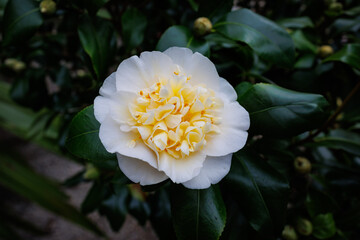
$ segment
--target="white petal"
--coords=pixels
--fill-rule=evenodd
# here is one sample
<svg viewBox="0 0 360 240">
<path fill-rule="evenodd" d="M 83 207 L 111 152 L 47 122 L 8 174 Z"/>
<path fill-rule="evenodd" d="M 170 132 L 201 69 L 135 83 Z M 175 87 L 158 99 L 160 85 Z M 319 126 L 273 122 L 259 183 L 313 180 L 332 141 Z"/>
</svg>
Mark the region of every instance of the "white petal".
<svg viewBox="0 0 360 240">
<path fill-rule="evenodd" d="M 185 187 L 192 189 L 204 189 L 210 187 L 211 184 L 217 184 L 220 180 L 226 176 L 230 169 L 231 164 L 232 154 L 228 154 L 228 155 L 217 157 L 213 157 L 207 156 L 204 163 L 199 175 L 198 175 L 192 179 L 186 182 L 182 183 Z"/>
<path fill-rule="evenodd" d="M 185 182 L 193 178 L 198 175 L 203 165 L 203 163 L 206 157 L 203 152 L 200 151 L 192 153 L 188 156 L 179 159 L 175 159 L 164 151 L 160 153 L 158 170 L 163 171 L 172 181 L 176 183 L 180 183 Z"/>
<path fill-rule="evenodd" d="M 214 90 L 218 89 L 220 83 L 219 76 L 215 67 L 215 66 L 208 58 L 197 52 L 192 54 L 192 51 L 186 48 L 172 47 L 163 52 L 167 55 L 172 59 L 174 63 L 182 67 L 184 72 L 187 76 L 191 76 L 189 83 L 196 85 L 197 84 L 206 84 L 210 88 Z"/>
<path fill-rule="evenodd" d="M 139 139 L 139 134 L 135 132 L 124 132 L 120 130 L 120 125 L 111 118 L 107 116 L 100 126 L 99 137 L 105 148 L 108 152 L 113 153 L 119 153 L 126 156 L 139 159 L 148 163 L 152 166 L 156 168 L 157 166 L 157 158 L 156 154 Z M 129 143 L 133 140 L 137 141 L 136 142 L 135 146 L 132 148 L 129 147 Z"/>
<path fill-rule="evenodd" d="M 121 170 L 130 180 L 136 183 L 140 183 L 142 185 L 147 185 L 156 184 L 165 180 L 168 178 L 164 173 L 152 167 L 147 163 L 138 159 L 132 158 L 118 154 L 117 155 L 118 163 Z"/>
<path fill-rule="evenodd" d="M 245 144 L 247 139 L 248 134 L 246 131 L 248 130 L 250 123 L 249 115 L 247 111 L 237 102 L 233 102 L 224 105 L 222 116 L 222 121 L 219 126 L 220 130 L 220 134 L 215 134 L 207 138 L 207 143 L 204 150 L 207 156 L 223 156 L 231 153 L 236 152 L 242 148 Z"/>
<path fill-rule="evenodd" d="M 220 87 L 218 92 L 217 92 L 220 96 L 224 102 L 233 102 L 237 100 L 237 94 L 235 90 L 229 82 L 223 78 L 220 78 Z M 215 88 L 214 90 L 216 90 Z"/>
<path fill-rule="evenodd" d="M 116 76 L 115 72 L 110 75 L 110 76 L 106 78 L 102 86 L 99 91 L 100 95 L 105 96 L 110 96 L 116 92 Z"/>
<path fill-rule="evenodd" d="M 118 122 L 121 123 L 127 122 L 131 116 L 128 110 L 128 103 L 133 102 L 136 97 L 136 94 L 128 92 L 121 91 L 115 92 L 110 96 L 105 97 L 101 96 L 96 97 L 94 101 L 94 114 L 96 118 L 101 124 L 108 115 Z"/>
<path fill-rule="evenodd" d="M 133 56 L 123 61 L 119 66 L 116 72 L 116 87 L 118 91 L 128 91 L 136 93 L 143 89 L 151 86 L 160 76 L 165 78 L 169 77 L 173 70 L 174 66 L 170 58 L 164 54 L 160 52 L 143 52 L 140 57 Z"/>
<path fill-rule="evenodd" d="M 110 111 L 111 99 L 109 98 L 104 97 L 100 96 L 97 96 L 94 101 L 94 115 L 98 122 L 102 123 L 104 120 L 108 115 Z"/>
</svg>

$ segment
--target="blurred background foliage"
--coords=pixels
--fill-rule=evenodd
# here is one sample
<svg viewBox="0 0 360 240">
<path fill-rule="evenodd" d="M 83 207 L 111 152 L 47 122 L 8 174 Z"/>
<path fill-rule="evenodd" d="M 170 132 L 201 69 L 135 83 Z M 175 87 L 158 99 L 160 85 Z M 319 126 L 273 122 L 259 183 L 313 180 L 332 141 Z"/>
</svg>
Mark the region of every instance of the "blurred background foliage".
<svg viewBox="0 0 360 240">
<path fill-rule="evenodd" d="M 39 204 L 49 210 L 98 234 L 103 235 L 85 216 L 95 210 L 106 216 L 113 230 L 119 231 L 127 214 L 131 214 L 142 224 L 149 220 L 160 239 L 254 239 L 360 239 L 360 93 L 360 3 L 356 0 L 276 0 L 272 1 L 258 0 L 179 0 L 159 1 L 137 0 L 128 1 L 104 0 L 0 0 L 1 47 L 0 52 L 0 126 L 6 130 L 84 165 L 84 170 L 66 181 L 64 185 L 70 187 L 85 181 L 92 181 L 93 185 L 81 206 L 81 213 L 69 205 L 59 185 L 35 173 L 7 146 L 1 146 L 0 171 L 0 186 Z M 158 185 L 143 187 L 130 183 L 118 168 L 116 158 L 104 150 L 96 134 L 80 135 L 89 130 L 98 130 L 99 125 L 94 118 L 92 104 L 104 79 L 126 58 L 144 51 L 164 50 L 172 46 L 188 47 L 205 55 L 215 63 L 220 76 L 228 80 L 238 91 L 238 100 L 250 113 L 251 127 L 247 146 L 234 156 L 230 173 L 221 183 L 206 190 L 189 190 L 166 181 Z M 13 229 L 20 226 L 44 235 L 28 223 L 19 224 L 19 219 L 2 208 L 0 218 L 0 239 L 20 239 Z M 212 24 L 203 19 L 193 22 L 200 17 L 207 17 Z"/>
</svg>

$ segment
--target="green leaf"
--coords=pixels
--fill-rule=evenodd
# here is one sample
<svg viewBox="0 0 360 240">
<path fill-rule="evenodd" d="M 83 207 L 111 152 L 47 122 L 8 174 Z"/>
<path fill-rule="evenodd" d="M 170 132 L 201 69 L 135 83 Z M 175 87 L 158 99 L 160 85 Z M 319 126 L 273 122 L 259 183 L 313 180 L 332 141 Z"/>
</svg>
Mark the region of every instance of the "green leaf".
<svg viewBox="0 0 360 240">
<path fill-rule="evenodd" d="M 80 158 L 88 160 L 98 166 L 113 169 L 117 169 L 117 162 L 115 154 L 108 153 L 99 139 L 99 133 L 100 123 L 95 119 L 93 105 L 91 105 L 80 112 L 74 117 L 70 125 L 70 127 L 67 141 L 66 142 L 66 148 L 74 155 Z"/>
<path fill-rule="evenodd" d="M 348 152 L 356 155 L 360 155 L 360 135 L 355 133 L 351 132 L 341 129 L 337 129 L 330 131 L 328 135 L 315 138 L 313 143 L 311 143 L 311 146 L 325 146 L 331 148 L 337 149 L 341 149 Z"/>
<path fill-rule="evenodd" d="M 332 29 L 333 33 L 335 36 L 342 33 L 347 32 L 352 32 L 356 33 L 358 30 L 360 26 L 360 16 L 357 17 L 353 19 L 343 18 L 339 18 L 334 21 L 330 28 Z"/>
<path fill-rule="evenodd" d="M 360 70 L 360 44 L 348 44 L 340 50 L 324 60 L 324 62 L 335 61 L 339 61 L 347 64 L 355 68 Z"/>
<path fill-rule="evenodd" d="M 275 234 L 279 233 L 282 229 L 285 218 L 285 212 L 288 198 L 289 188 L 288 182 L 285 178 L 262 159 L 253 154 L 252 154 L 241 151 L 235 154 L 230 171 L 226 178 L 226 182 L 242 209 L 251 226 L 262 235 L 270 239 L 274 238 Z"/>
<path fill-rule="evenodd" d="M 129 197 L 129 193 L 128 189 L 126 185 L 121 185 L 123 186 L 117 186 L 114 194 L 110 195 L 110 197 L 104 200 L 101 205 L 99 210 L 101 214 L 105 215 L 109 221 L 110 225 L 113 230 L 114 231 L 118 231 L 124 223 L 127 212 L 127 208 L 126 204 Z"/>
<path fill-rule="evenodd" d="M 311 189 L 308 194 L 305 201 L 305 205 L 308 212 L 311 217 L 314 217 L 319 214 L 323 214 L 335 211 L 339 209 L 339 208 L 335 200 L 329 195 L 325 192 L 317 190 Z"/>
<path fill-rule="evenodd" d="M 210 47 L 208 43 L 204 40 L 195 38 L 192 34 L 189 29 L 183 26 L 172 26 L 165 31 L 161 37 L 156 47 L 156 50 L 160 51 L 164 51 L 170 47 L 176 46 L 179 47 L 186 47 L 191 49 L 192 51 L 201 53 L 202 54 L 208 56 L 210 51 Z"/>
<path fill-rule="evenodd" d="M 107 196 L 109 192 L 109 188 L 108 184 L 105 184 L 101 181 L 99 180 L 94 182 L 91 188 L 88 192 L 87 195 L 81 205 L 81 211 L 85 214 L 91 213 L 93 211 L 98 208 L 103 200 Z"/>
<path fill-rule="evenodd" d="M 316 216 L 313 220 L 313 227 L 314 229 L 312 234 L 318 239 L 327 239 L 335 235 L 336 231 L 336 228 L 332 213 L 328 213 L 326 214 L 320 214 Z"/>
<path fill-rule="evenodd" d="M 37 174 L 22 164 L 15 158 L 7 154 L 1 154 L 0 169 L 0 184 L 23 197 L 35 202 L 46 209 L 75 223 L 99 235 L 103 235 L 103 233 L 91 222 L 72 206 L 67 203 L 67 197 L 64 193 L 60 191 L 57 185 L 49 180 Z"/>
<path fill-rule="evenodd" d="M 174 228 L 178 239 L 181 240 L 198 240 L 202 239 L 207 240 L 219 239 L 220 236 L 225 226 L 226 216 L 226 209 L 218 186 L 212 186 L 208 189 L 198 190 L 188 189 L 180 185 L 173 185 L 171 195 L 171 208 Z"/>
<path fill-rule="evenodd" d="M 225 0 L 221 1 L 215 0 L 199 0 L 199 5 L 198 16 L 210 18 L 213 22 L 215 22 L 224 15 L 228 12 L 230 12 L 233 5 L 233 1 L 231 0 Z"/>
<path fill-rule="evenodd" d="M 250 129 L 256 133 L 267 134 L 274 136 L 293 136 L 318 127 L 324 122 L 328 115 L 326 110 L 328 106 L 328 103 L 324 97 L 320 95 L 292 91 L 275 85 L 259 83 L 261 84 L 255 84 L 239 97 L 238 102 L 250 113 L 250 120 L 251 124 Z"/>
<path fill-rule="evenodd" d="M 317 47 L 311 42 L 310 42 L 301 30 L 295 30 L 291 35 L 295 45 L 295 48 L 303 52 L 307 52 L 309 53 L 316 54 L 317 52 Z"/>
<path fill-rule="evenodd" d="M 241 10 L 231 12 L 226 15 L 225 18 L 213 26 L 215 30 L 234 40 L 246 43 L 261 57 L 270 62 L 285 67 L 290 67 L 293 65 L 295 58 L 294 46 L 290 36 L 285 30 L 270 20 L 255 13 L 248 9 L 239 9 Z"/>
<path fill-rule="evenodd" d="M 360 6 L 355 6 L 357 7 L 354 7 L 343 12 L 345 14 L 351 16 L 359 16 L 360 14 Z"/>
<path fill-rule="evenodd" d="M 299 69 L 307 69 L 312 67 L 314 63 L 315 59 L 315 55 L 313 54 L 306 54 L 302 56 L 297 60 L 295 66 L 294 64 L 294 68 Z"/>
<path fill-rule="evenodd" d="M 91 19 L 88 15 L 84 15 L 79 21 L 78 32 L 81 44 L 85 51 L 89 56 L 91 60 L 93 67 L 98 79 L 104 79 L 108 74 L 108 68 L 114 53 L 116 52 L 116 37 L 113 25 L 109 22 L 97 17 Z"/>
<path fill-rule="evenodd" d="M 138 46 L 143 42 L 144 38 L 145 29 L 147 25 L 147 21 L 146 16 L 141 13 L 140 11 L 135 8 L 128 8 L 123 14 L 121 18 L 122 32 L 122 38 L 126 47 L 129 49 L 132 49 Z"/>
<path fill-rule="evenodd" d="M 304 17 L 289 18 L 278 20 L 277 23 L 278 24 L 286 28 L 308 28 L 306 27 L 313 28 L 314 26 L 314 25 L 310 18 L 306 16 L 302 16 Z"/>
<path fill-rule="evenodd" d="M 14 44 L 23 43 L 24 39 L 29 39 L 37 30 L 42 24 L 43 20 L 39 11 L 38 3 L 32 0 L 9 0 L 5 8 L 3 23 L 2 25 L 3 29 L 3 34 L 2 45 L 6 46 Z"/>
</svg>

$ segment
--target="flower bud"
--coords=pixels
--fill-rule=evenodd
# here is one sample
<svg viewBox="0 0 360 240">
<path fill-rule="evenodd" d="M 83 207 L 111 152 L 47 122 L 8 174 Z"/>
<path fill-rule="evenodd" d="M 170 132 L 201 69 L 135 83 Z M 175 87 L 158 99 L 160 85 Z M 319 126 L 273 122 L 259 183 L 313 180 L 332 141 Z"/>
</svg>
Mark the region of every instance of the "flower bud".
<svg viewBox="0 0 360 240">
<path fill-rule="evenodd" d="M 301 235 L 308 236 L 312 234 L 313 228 L 312 224 L 309 220 L 301 218 L 297 221 L 296 229 Z"/>
<path fill-rule="evenodd" d="M 321 58 L 325 58 L 333 54 L 333 48 L 331 46 L 327 45 L 325 45 L 321 46 L 318 50 L 318 54 Z"/>
<path fill-rule="evenodd" d="M 334 2 L 329 5 L 329 10 L 332 11 L 340 13 L 343 9 L 343 7 L 342 3 L 336 2 Z"/>
<path fill-rule="evenodd" d="M 45 14 L 50 15 L 54 13 L 55 13 L 56 9 L 56 3 L 52 0 L 43 0 L 40 4 L 40 9 L 41 13 Z"/>
<path fill-rule="evenodd" d="M 311 163 L 307 158 L 301 157 L 297 157 L 294 162 L 294 165 L 296 172 L 303 174 L 306 174 L 310 172 L 311 170 Z"/>
<path fill-rule="evenodd" d="M 86 71 L 82 69 L 78 69 L 77 71 L 76 69 L 76 76 L 80 78 L 83 78 L 87 76 L 87 75 Z"/>
<path fill-rule="evenodd" d="M 86 166 L 86 170 L 84 174 L 83 173 L 83 178 L 87 180 L 91 180 L 96 179 L 98 178 L 100 174 L 97 168 L 92 164 L 87 164 Z"/>
<path fill-rule="evenodd" d="M 9 58 L 4 61 L 4 65 L 9 68 L 15 72 L 17 72 L 17 73 L 22 71 L 26 68 L 26 64 L 23 62 L 19 60 L 13 58 Z"/>
<path fill-rule="evenodd" d="M 286 240 L 297 240 L 298 238 L 296 232 L 292 226 L 288 225 L 286 225 L 283 230 L 282 233 L 282 237 Z"/>
<path fill-rule="evenodd" d="M 194 31 L 197 36 L 201 36 L 206 35 L 206 34 L 211 32 L 212 28 L 212 24 L 210 20 L 208 18 L 204 17 L 199 17 L 201 18 L 197 18 L 194 23 Z"/>
</svg>

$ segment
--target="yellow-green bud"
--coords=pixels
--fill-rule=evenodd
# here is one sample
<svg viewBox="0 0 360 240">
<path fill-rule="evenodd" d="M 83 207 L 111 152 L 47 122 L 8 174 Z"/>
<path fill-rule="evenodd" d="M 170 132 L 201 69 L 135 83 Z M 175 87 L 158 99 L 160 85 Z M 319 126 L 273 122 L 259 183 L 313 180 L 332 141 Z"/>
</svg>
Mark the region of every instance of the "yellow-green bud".
<svg viewBox="0 0 360 240">
<path fill-rule="evenodd" d="M 201 36 L 205 35 L 206 34 L 211 32 L 212 28 L 212 24 L 210 20 L 208 18 L 204 17 L 199 17 L 201 18 L 197 18 L 194 23 L 194 31 L 196 35 Z"/>
<path fill-rule="evenodd" d="M 307 236 L 311 235 L 313 230 L 313 226 L 311 222 L 310 221 L 306 219 L 301 218 L 297 221 L 296 230 L 302 235 Z"/>
<path fill-rule="evenodd" d="M 40 4 L 40 9 L 41 13 L 45 14 L 50 15 L 54 13 L 55 13 L 56 9 L 56 3 L 52 0 L 43 0 Z"/>
<path fill-rule="evenodd" d="M 82 69 L 78 69 L 77 71 L 76 69 L 76 73 L 77 77 L 82 78 L 84 78 L 86 75 L 87 77 L 87 75 L 86 71 Z"/>
<path fill-rule="evenodd" d="M 337 12 L 341 12 L 343 10 L 343 6 L 342 3 L 334 2 L 329 5 L 329 10 L 332 11 Z"/>
<path fill-rule="evenodd" d="M 321 46 L 318 50 L 318 54 L 321 58 L 325 58 L 333 54 L 333 52 L 334 52 L 332 47 L 328 45 L 325 45 Z"/>
<path fill-rule="evenodd" d="M 286 240 L 297 240 L 298 238 L 297 234 L 295 230 L 292 226 L 288 225 L 286 225 L 283 230 L 282 233 L 282 237 Z"/>
<path fill-rule="evenodd" d="M 311 163 L 307 158 L 301 157 L 297 157 L 294 162 L 294 167 L 296 171 L 297 172 L 302 174 L 306 174 L 310 172 L 311 170 Z"/>
<path fill-rule="evenodd" d="M 4 65 L 12 70 L 16 72 L 20 72 L 24 70 L 26 68 L 26 64 L 23 62 L 19 60 L 13 58 L 9 58 L 4 61 Z"/>
<path fill-rule="evenodd" d="M 84 174 L 83 173 L 83 178 L 87 180 L 91 180 L 96 179 L 98 178 L 100 174 L 97 168 L 92 164 L 87 164 L 86 166 L 86 170 Z"/>
</svg>

